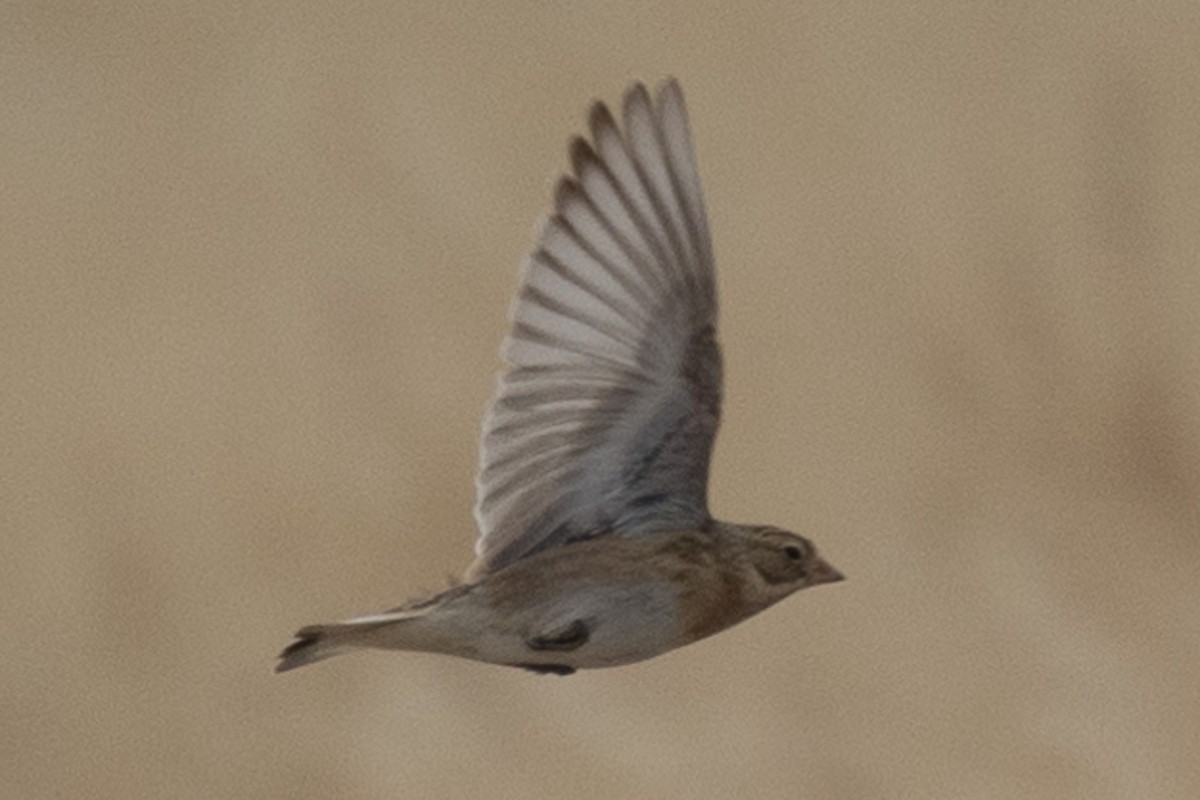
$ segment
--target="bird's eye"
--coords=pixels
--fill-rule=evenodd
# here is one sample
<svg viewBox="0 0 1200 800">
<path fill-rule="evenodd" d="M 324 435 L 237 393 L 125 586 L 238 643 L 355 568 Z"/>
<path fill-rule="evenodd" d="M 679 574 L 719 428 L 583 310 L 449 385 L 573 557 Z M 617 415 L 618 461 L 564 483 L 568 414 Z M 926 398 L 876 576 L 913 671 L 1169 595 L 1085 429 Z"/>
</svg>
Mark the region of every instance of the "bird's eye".
<svg viewBox="0 0 1200 800">
<path fill-rule="evenodd" d="M 800 548 L 794 545 L 790 545 L 784 548 L 784 551 L 786 555 L 790 560 L 797 561 L 801 560 L 803 554 Z"/>
</svg>

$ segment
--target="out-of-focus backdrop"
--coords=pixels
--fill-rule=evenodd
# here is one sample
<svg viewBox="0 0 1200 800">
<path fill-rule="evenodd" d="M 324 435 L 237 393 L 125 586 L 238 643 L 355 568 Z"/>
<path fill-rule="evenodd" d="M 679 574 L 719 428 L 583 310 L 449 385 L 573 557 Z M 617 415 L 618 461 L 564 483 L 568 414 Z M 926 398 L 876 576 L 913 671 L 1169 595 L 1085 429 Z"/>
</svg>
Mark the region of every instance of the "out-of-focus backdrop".
<svg viewBox="0 0 1200 800">
<path fill-rule="evenodd" d="M 1193 3 L 869 4 L 836 2 L 512 4 L 6 3 L 0 13 L 0 456 L 0 786 L 12 798 L 533 798 L 1197 798 L 1200 786 L 1200 16 Z M 812 536 L 850 580 L 799 595 L 727 633 L 648 663 L 560 679 L 430 656 L 366 654 L 276 677 L 273 658 L 298 625 L 381 609 L 442 585 L 470 561 L 477 423 L 491 390 L 517 269 L 589 101 L 673 73 L 686 88 L 718 253 L 728 387 L 710 494 L 719 516 L 784 525 Z"/>
</svg>

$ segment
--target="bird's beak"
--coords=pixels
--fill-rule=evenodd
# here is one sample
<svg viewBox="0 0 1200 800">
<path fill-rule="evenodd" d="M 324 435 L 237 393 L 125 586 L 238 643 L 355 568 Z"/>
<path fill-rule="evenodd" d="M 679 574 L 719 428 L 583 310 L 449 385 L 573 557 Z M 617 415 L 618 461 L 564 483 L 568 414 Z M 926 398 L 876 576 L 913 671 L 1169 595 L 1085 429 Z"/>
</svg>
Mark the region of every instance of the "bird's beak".
<svg viewBox="0 0 1200 800">
<path fill-rule="evenodd" d="M 844 580 L 845 576 L 838 570 L 821 558 L 817 556 L 811 571 L 810 585 L 815 585 L 838 582 Z"/>
</svg>

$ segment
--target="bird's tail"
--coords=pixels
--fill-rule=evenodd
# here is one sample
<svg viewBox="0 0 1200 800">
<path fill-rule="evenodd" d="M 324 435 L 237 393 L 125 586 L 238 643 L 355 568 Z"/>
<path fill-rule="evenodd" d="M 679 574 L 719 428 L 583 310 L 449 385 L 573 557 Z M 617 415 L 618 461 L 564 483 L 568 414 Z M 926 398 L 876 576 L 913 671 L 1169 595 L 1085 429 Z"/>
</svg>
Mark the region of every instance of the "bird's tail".
<svg viewBox="0 0 1200 800">
<path fill-rule="evenodd" d="M 302 628 L 295 635 L 295 640 L 284 649 L 279 657 L 279 661 L 275 668 L 275 672 L 284 672 L 329 658 L 342 653 L 348 649 L 346 645 L 338 643 L 338 624 L 331 625 L 313 625 Z"/>
<path fill-rule="evenodd" d="M 360 648 L 373 646 L 371 633 L 385 626 L 391 626 L 421 614 L 401 611 L 349 620 L 337 623 L 312 625 L 300 629 L 295 635 L 295 640 L 284 649 L 275 668 L 275 672 L 283 672 L 314 663 Z"/>
<path fill-rule="evenodd" d="M 306 626 L 295 633 L 295 640 L 281 654 L 275 672 L 284 672 L 357 649 L 370 648 L 448 652 L 445 637 L 441 636 L 436 626 L 421 621 L 444 603 L 454 601 L 473 590 L 471 584 L 457 584 L 439 593 L 378 614 L 354 618 L 337 623 Z"/>
</svg>

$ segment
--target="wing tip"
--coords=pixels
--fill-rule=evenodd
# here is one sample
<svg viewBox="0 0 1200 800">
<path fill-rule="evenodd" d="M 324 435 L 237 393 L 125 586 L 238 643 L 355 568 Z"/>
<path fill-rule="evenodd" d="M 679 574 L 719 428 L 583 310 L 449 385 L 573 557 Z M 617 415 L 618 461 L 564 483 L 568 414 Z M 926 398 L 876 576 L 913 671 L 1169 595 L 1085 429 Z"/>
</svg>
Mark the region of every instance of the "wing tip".
<svg viewBox="0 0 1200 800">
<path fill-rule="evenodd" d="M 663 77 L 657 85 L 655 94 L 660 106 L 667 98 L 676 101 L 682 104 L 684 100 L 684 93 L 680 81 L 674 75 L 668 75 Z"/>
<path fill-rule="evenodd" d="M 643 81 L 635 80 L 628 84 L 623 93 L 619 106 L 623 125 L 619 125 L 610 105 L 601 100 L 592 101 L 587 117 L 588 128 L 597 153 L 601 150 L 601 142 L 614 134 L 622 141 L 627 139 L 631 118 L 648 113 L 651 119 L 662 115 L 669 109 L 674 113 L 679 113 L 686 119 L 686 104 L 681 82 L 674 75 L 666 75 L 656 84 L 653 95 Z"/>
<path fill-rule="evenodd" d="M 597 164 L 598 158 L 592 145 L 588 140 L 581 136 L 576 135 L 571 138 L 568 146 L 569 160 L 573 171 L 578 178 L 582 179 L 584 172 Z"/>
<path fill-rule="evenodd" d="M 612 112 L 608 105 L 601 101 L 596 101 L 592 105 L 588 115 L 588 126 L 593 141 L 597 143 L 598 148 L 607 139 L 614 137 L 619 138 L 619 128 Z"/>
<path fill-rule="evenodd" d="M 635 81 L 626 90 L 622 99 L 622 116 L 626 136 L 630 136 L 630 130 L 636 123 L 638 119 L 653 118 L 653 111 L 654 105 L 649 92 L 642 81 Z"/>
<path fill-rule="evenodd" d="M 570 175 L 562 175 L 556 180 L 553 190 L 553 205 L 556 215 L 563 215 L 571 204 L 575 203 L 580 199 L 581 193 L 578 181 Z"/>
</svg>

